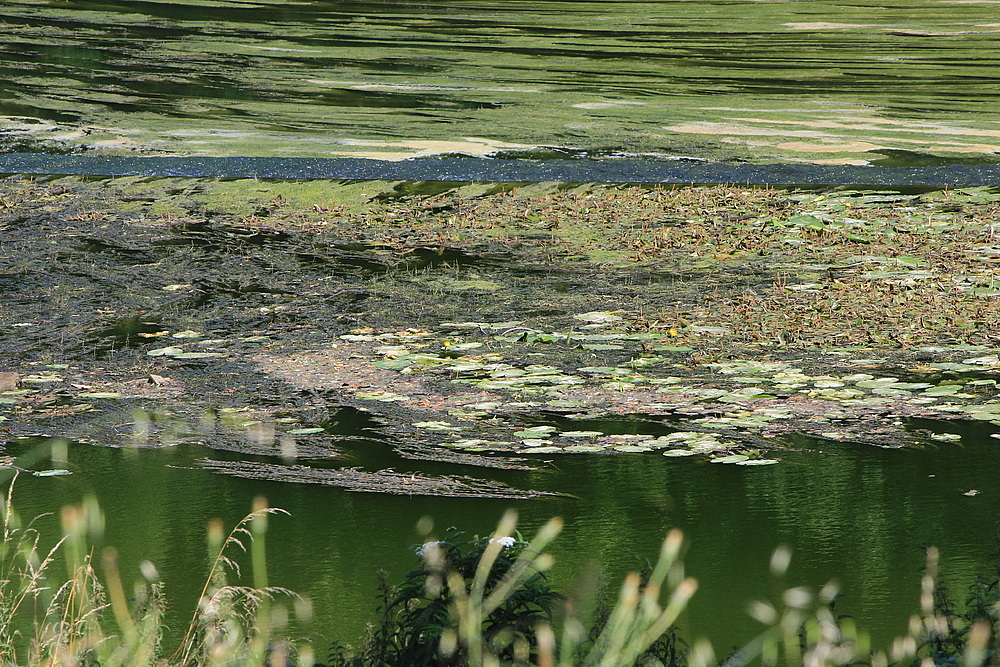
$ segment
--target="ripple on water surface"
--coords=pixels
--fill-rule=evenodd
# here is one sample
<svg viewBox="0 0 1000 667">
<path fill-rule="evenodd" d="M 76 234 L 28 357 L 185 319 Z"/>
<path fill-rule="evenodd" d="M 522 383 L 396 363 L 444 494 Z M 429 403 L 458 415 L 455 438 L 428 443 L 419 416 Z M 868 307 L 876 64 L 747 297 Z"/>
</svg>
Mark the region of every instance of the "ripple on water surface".
<svg viewBox="0 0 1000 667">
<path fill-rule="evenodd" d="M 6 150 L 66 151 L 75 146 L 114 152 L 155 151 L 208 155 L 343 155 L 397 159 L 431 153 L 479 154 L 563 146 L 590 155 L 634 154 L 838 163 L 882 162 L 904 151 L 920 159 L 989 159 L 1000 150 L 1000 125 L 982 112 L 997 108 L 995 77 L 1000 32 L 991 4 L 907 0 L 890 6 L 823 2 L 766 3 L 678 2 L 610 3 L 546 2 L 495 7 L 456 0 L 418 7 L 407 3 L 149 3 L 125 8 L 81 2 L 12 0 L 0 8 L 0 34 L 5 44 L 0 69 L 10 92 L 0 110 Z"/>
</svg>

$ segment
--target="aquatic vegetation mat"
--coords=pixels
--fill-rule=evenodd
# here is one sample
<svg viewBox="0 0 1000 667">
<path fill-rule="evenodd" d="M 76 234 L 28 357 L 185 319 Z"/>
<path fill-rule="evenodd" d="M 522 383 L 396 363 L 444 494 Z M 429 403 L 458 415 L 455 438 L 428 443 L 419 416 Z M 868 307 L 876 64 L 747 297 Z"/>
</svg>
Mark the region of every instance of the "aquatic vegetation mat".
<svg viewBox="0 0 1000 667">
<path fill-rule="evenodd" d="M 418 479 L 425 464 L 483 475 L 542 467 L 561 455 L 670 456 L 746 467 L 774 465 L 801 434 L 829 445 L 855 441 L 889 448 L 947 443 L 940 435 L 915 428 L 912 420 L 975 421 L 1000 427 L 1000 360 L 999 195 L 985 188 L 923 193 L 776 190 L 723 187 L 651 188 L 563 185 L 280 182 L 173 179 L 7 179 L 0 183 L 0 330 L 0 437 L 51 435 L 117 446 L 168 446 L 195 443 L 244 455 L 310 461 L 368 456 L 364 469 L 406 466 Z"/>
<path fill-rule="evenodd" d="M 538 2 L 495 6 L 455 2 L 425 3 L 416 11 L 407 3 L 338 4 L 334 15 L 328 3 L 246 2 L 231 0 L 125 3 L 7 0 L 0 7 L 0 72 L 7 92 L 0 110 L 0 150 L 117 154 L 354 156 L 400 159 L 434 153 L 478 155 L 500 152 L 526 158 L 643 155 L 762 162 L 824 162 L 833 164 L 995 162 L 1000 146 L 996 117 L 982 111 L 997 107 L 995 77 L 1000 30 L 992 0 L 899 3 L 882 5 L 809 1 L 760 3 L 672 1 L 666 14 L 661 3 Z"/>
<path fill-rule="evenodd" d="M 527 499 L 558 494 L 519 490 L 500 483 L 455 476 L 430 476 L 396 472 L 392 470 L 364 471 L 355 468 L 319 469 L 301 465 L 281 465 L 244 461 L 225 461 L 206 459 L 201 462 L 207 469 L 246 478 L 263 480 L 338 486 L 351 491 L 385 493 L 400 495 L 430 495 L 448 497 L 466 497 L 512 499 Z"/>
</svg>

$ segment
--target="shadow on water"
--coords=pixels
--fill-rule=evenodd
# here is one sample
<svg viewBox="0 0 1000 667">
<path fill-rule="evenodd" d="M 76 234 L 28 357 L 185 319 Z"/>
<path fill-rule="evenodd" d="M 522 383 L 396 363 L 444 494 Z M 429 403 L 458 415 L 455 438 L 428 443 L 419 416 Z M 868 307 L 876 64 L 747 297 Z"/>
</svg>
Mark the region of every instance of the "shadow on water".
<svg viewBox="0 0 1000 667">
<path fill-rule="evenodd" d="M 632 415 L 617 415 L 613 417 L 589 418 L 569 417 L 559 413 L 538 412 L 525 414 L 525 420 L 532 424 L 554 426 L 562 431 L 594 431 L 609 435 L 640 435 L 661 436 L 680 430 L 672 425 L 681 421 L 668 416 L 657 416 L 636 414 Z"/>
<path fill-rule="evenodd" d="M 166 330 L 156 322 L 140 316 L 122 318 L 114 322 L 110 327 L 99 331 L 94 335 L 94 351 L 99 354 L 130 347 L 134 347 L 147 344 L 149 336 Z"/>
</svg>

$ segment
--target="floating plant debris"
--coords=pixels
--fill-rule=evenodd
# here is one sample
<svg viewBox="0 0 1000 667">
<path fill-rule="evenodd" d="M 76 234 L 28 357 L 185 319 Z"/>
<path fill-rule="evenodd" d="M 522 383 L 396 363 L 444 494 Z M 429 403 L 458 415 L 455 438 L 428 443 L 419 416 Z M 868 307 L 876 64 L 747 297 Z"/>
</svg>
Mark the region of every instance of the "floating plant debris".
<svg viewBox="0 0 1000 667">
<path fill-rule="evenodd" d="M 743 465 L 771 465 L 795 435 L 894 447 L 949 441 L 906 426 L 912 418 L 1000 423 L 1000 313 L 995 305 L 1000 247 L 990 235 L 1000 220 L 1000 195 L 981 188 L 922 194 L 796 191 L 741 188 L 637 188 L 597 186 L 449 186 L 419 197 L 388 184 L 228 182 L 143 179 L 27 181 L 13 178 L 0 182 L 0 225 L 19 262 L 0 278 L 5 358 L 19 361 L 0 370 L 0 428 L 5 436 L 44 431 L 118 446 L 138 437 L 150 447 L 195 442 L 250 455 L 328 458 L 365 442 L 387 443 L 413 459 L 493 468 L 497 460 L 525 457 L 534 465 L 558 455 L 688 456 Z M 308 413 L 347 407 L 369 417 L 360 433 Z M 109 322 L 130 322 L 128 344 L 102 350 L 92 333 L 106 331 Z M 130 415 L 136 409 L 161 409 L 184 426 L 153 420 L 144 432 Z"/>
<path fill-rule="evenodd" d="M 513 499 L 525 499 L 558 495 L 554 493 L 516 489 L 498 482 L 467 477 L 449 476 L 429 476 L 412 473 L 401 473 L 393 470 L 365 471 L 355 468 L 327 469 L 312 468 L 301 465 L 283 465 L 244 461 L 227 461 L 204 459 L 199 462 L 209 470 L 240 477 L 273 481 L 331 485 L 340 487 L 350 491 L 384 493 L 399 495 L 426 495 L 454 497 Z"/>
<path fill-rule="evenodd" d="M 415 443 L 409 443 L 396 448 L 397 453 L 404 458 L 415 460 L 423 460 L 471 466 L 509 470 L 538 470 L 537 466 L 516 462 L 524 460 L 506 456 L 487 456 L 430 445 L 423 445 Z"/>
</svg>

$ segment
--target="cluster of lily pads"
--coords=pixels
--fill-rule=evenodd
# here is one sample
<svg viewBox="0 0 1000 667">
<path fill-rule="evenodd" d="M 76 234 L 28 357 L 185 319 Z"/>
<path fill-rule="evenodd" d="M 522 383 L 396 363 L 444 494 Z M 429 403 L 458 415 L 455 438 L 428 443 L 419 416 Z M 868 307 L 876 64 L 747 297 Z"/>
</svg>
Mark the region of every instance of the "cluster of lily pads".
<svg viewBox="0 0 1000 667">
<path fill-rule="evenodd" d="M 111 401 L 145 396 L 144 386 L 121 382 L 119 378 L 104 378 L 82 371 L 80 366 L 64 363 L 24 362 L 21 367 L 29 370 L 18 375 L 18 387 L 0 391 L 0 422 L 9 421 L 11 417 L 2 413 L 6 410 L 12 417 L 55 418 L 100 410 L 97 401 Z M 233 345 L 265 343 L 272 339 L 266 336 L 247 336 L 229 339 L 207 338 L 203 332 L 188 330 L 172 332 L 164 330 L 151 334 L 137 334 L 142 338 L 151 339 L 170 338 L 171 345 L 150 349 L 145 353 L 150 357 L 181 361 L 206 360 L 222 360 L 230 357 Z M 150 373 L 146 378 L 151 388 L 162 383 L 172 383 L 170 379 Z M 221 408 L 219 413 L 225 415 L 231 408 Z"/>
<path fill-rule="evenodd" d="M 883 403 L 889 397 L 905 397 L 910 402 L 920 404 L 934 403 L 941 399 L 976 399 L 997 385 L 996 379 L 971 377 L 961 378 L 958 373 L 984 374 L 1000 372 L 1000 358 L 992 354 L 966 359 L 962 362 L 931 362 L 908 370 L 914 375 L 952 373 L 950 379 L 934 382 L 907 381 L 895 376 L 878 376 L 867 373 L 853 373 L 842 375 L 807 375 L 787 362 L 766 362 L 739 360 L 711 363 L 706 365 L 727 377 L 730 381 L 747 385 L 746 388 L 727 393 L 722 390 L 712 390 L 718 395 L 702 394 L 706 398 L 721 402 L 739 402 L 732 400 L 742 395 L 749 397 L 773 397 L 790 392 L 804 393 L 811 397 L 833 400 L 845 405 Z M 872 366 L 881 363 L 884 359 L 853 359 L 849 363 Z M 980 406 L 983 412 L 991 411 L 991 402 Z M 946 351 L 942 347 L 932 348 L 927 346 L 924 351 Z M 987 350 L 981 346 L 962 346 L 968 349 Z"/>
<path fill-rule="evenodd" d="M 143 337 L 150 338 L 161 336 L 167 336 L 178 341 L 170 345 L 151 349 L 146 352 L 147 356 L 156 357 L 164 357 L 181 360 L 220 358 L 228 356 L 225 352 L 218 351 L 218 346 L 223 346 L 231 342 L 227 339 L 209 338 L 204 338 L 204 333 L 193 330 L 184 330 L 173 333 L 162 331 L 155 334 L 138 334 Z M 239 342 L 250 343 L 263 343 L 271 340 L 268 336 L 246 336 L 238 338 Z M 190 341 L 191 345 L 199 349 L 187 349 L 181 345 L 180 341 Z"/>
<path fill-rule="evenodd" d="M 1000 425 L 1000 400 L 995 395 L 996 379 L 988 376 L 1000 374 L 999 351 L 976 345 L 922 348 L 923 352 L 954 361 L 930 361 L 907 370 L 906 378 L 877 372 L 886 359 L 852 359 L 850 351 L 827 351 L 840 366 L 875 371 L 809 374 L 792 361 L 735 359 L 694 363 L 684 353 L 692 348 L 677 345 L 677 331 L 625 331 L 628 322 L 617 313 L 593 312 L 574 316 L 585 324 L 562 331 L 544 331 L 515 322 L 445 322 L 435 331 L 413 329 L 395 332 L 360 331 L 340 336 L 344 341 L 369 344 L 374 366 L 410 375 L 419 374 L 457 384 L 509 394 L 512 400 L 472 401 L 450 411 L 463 423 L 420 421 L 411 426 L 441 435 L 445 446 L 468 451 L 500 451 L 527 454 L 658 451 L 668 456 L 708 455 L 713 462 L 755 465 L 775 463 L 739 442 L 721 440 L 722 434 L 738 430 L 765 432 L 772 422 L 794 418 L 793 411 L 772 400 L 795 396 L 838 404 L 845 408 L 875 406 L 901 401 Z M 733 406 L 729 409 L 713 409 L 689 419 L 690 428 L 665 435 L 620 435 L 588 430 L 566 430 L 550 425 L 524 427 L 508 419 L 511 412 L 582 409 L 569 417 L 595 417 L 594 406 L 577 393 L 597 389 L 624 394 L 641 389 L 661 400 L 645 404 L 649 412 L 668 413 L 684 405 Z M 539 343 L 628 358 L 616 366 L 587 365 L 569 369 L 541 363 L 524 363 L 525 349 L 539 350 Z M 356 398 L 385 401 L 407 401 L 407 396 L 384 391 L 355 393 Z M 820 424 L 848 416 L 832 409 L 809 420 Z M 848 439 L 842 432 L 828 430 L 816 434 L 834 440 Z M 484 437 L 465 437 L 469 420 L 477 421 L 477 434 Z M 718 333 L 708 328 L 693 327 L 685 335 Z"/>
<path fill-rule="evenodd" d="M 616 452 L 626 453 L 661 452 L 664 456 L 683 457 L 701 454 L 710 456 L 713 463 L 730 463 L 740 465 L 766 465 L 778 463 L 778 459 L 732 453 L 737 444 L 722 442 L 717 434 L 689 431 L 678 431 L 665 435 L 625 434 L 607 435 L 600 431 L 576 430 L 560 430 L 552 426 L 536 426 L 513 432 L 513 436 L 520 439 L 520 446 L 514 450 L 520 454 L 585 453 Z M 443 444 L 468 451 L 490 451 L 498 445 L 510 445 L 506 443 L 473 438 L 461 439 Z M 423 428 L 440 428 L 440 422 L 413 424 Z"/>
</svg>

